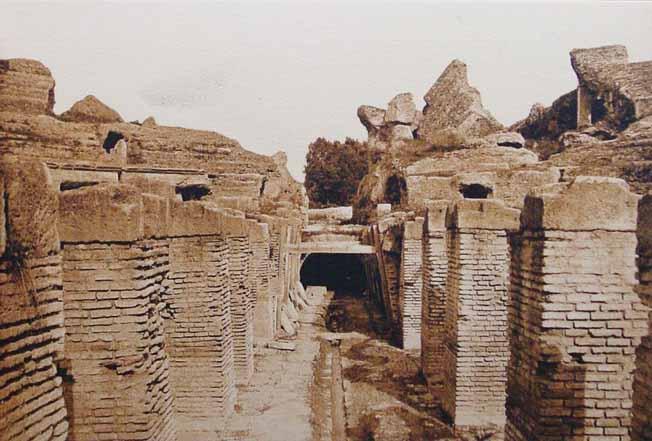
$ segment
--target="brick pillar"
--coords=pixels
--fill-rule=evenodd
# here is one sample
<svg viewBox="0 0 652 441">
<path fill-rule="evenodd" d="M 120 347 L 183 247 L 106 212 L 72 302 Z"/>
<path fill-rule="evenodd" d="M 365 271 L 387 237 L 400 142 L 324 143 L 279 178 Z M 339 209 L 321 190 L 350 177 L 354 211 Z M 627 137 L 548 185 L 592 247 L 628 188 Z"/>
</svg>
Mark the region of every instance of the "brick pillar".
<svg viewBox="0 0 652 441">
<path fill-rule="evenodd" d="M 249 237 L 244 233 L 235 235 L 227 234 L 227 240 L 229 251 L 229 264 L 231 291 L 231 310 L 234 344 L 234 360 L 237 380 L 238 384 L 247 384 L 253 374 L 253 312 L 252 289 L 249 276 L 251 261 L 251 251 L 249 247 Z"/>
<path fill-rule="evenodd" d="M 65 390 L 70 422 L 69 441 L 94 440 L 109 436 L 122 440 L 158 439 L 173 440 L 176 436 L 172 416 L 172 398 L 169 382 L 169 364 L 164 342 L 161 295 L 168 268 L 168 246 L 165 240 L 144 240 L 143 200 L 137 189 L 130 186 L 109 184 L 62 192 L 60 224 L 63 252 L 63 280 L 66 336 L 65 344 L 66 372 Z"/>
<path fill-rule="evenodd" d="M 633 396 L 632 439 L 636 441 L 652 441 L 652 309 L 648 317 L 647 332 L 643 338 L 636 352 L 636 370 L 634 375 Z M 638 252 L 639 256 L 638 265 L 639 271 L 638 275 L 639 283 L 637 290 L 642 301 L 648 308 L 652 308 L 652 196 L 648 195 L 641 199 L 639 203 L 637 235 L 638 239 Z"/>
<path fill-rule="evenodd" d="M 420 350 L 421 336 L 421 301 L 423 280 L 422 275 L 422 254 L 423 218 L 416 218 L 416 220 L 404 222 L 400 272 L 399 306 L 401 329 L 402 333 L 401 337 L 403 349 Z"/>
<path fill-rule="evenodd" d="M 444 351 L 444 343 L 446 299 L 446 293 L 445 289 L 448 265 L 448 258 L 446 248 L 446 227 L 445 220 L 448 201 L 436 201 L 428 205 L 426 219 L 424 224 L 423 245 L 423 289 L 422 296 L 421 369 L 432 392 L 440 392 L 443 375 L 442 371 L 443 367 L 442 362 Z"/>
<path fill-rule="evenodd" d="M 274 338 L 276 329 L 276 318 L 273 298 L 270 291 L 270 282 L 272 267 L 270 260 L 270 238 L 268 224 L 258 224 L 251 229 L 250 234 L 250 239 L 252 254 L 251 269 L 250 274 L 252 281 L 253 292 L 255 301 L 254 312 L 254 335 L 256 339 L 266 340 L 270 340 Z"/>
<path fill-rule="evenodd" d="M 169 286 L 163 297 L 166 306 L 165 325 L 165 336 L 170 359 L 170 377 L 175 399 L 174 408 L 179 440 L 205 439 L 223 428 L 226 419 L 233 410 L 236 390 L 235 383 L 233 337 L 231 310 L 231 293 L 228 243 L 222 232 L 231 219 L 222 213 L 208 208 L 197 202 L 174 203 L 171 212 Z"/>
<path fill-rule="evenodd" d="M 448 270 L 446 290 L 445 348 L 443 367 L 444 373 L 442 407 L 452 417 L 455 427 L 496 427 L 501 430 L 505 420 L 505 376 L 508 356 L 506 300 L 507 296 L 508 246 L 506 230 L 516 229 L 518 225 L 518 210 L 507 208 L 499 200 L 465 200 L 456 203 L 448 212 L 447 227 Z"/>
<path fill-rule="evenodd" d="M 56 191 L 52 189 L 48 170 L 42 163 L 10 160 L 3 158 L 0 162 L 0 342 L 0 439 L 20 441 L 43 439 L 50 441 L 63 441 L 67 439 L 68 427 L 61 375 L 57 370 L 63 360 L 64 327 L 61 259 L 59 239 L 56 226 L 59 206 Z"/>
<path fill-rule="evenodd" d="M 521 222 L 521 232 L 511 238 L 510 329 L 510 361 L 508 371 L 508 389 L 506 439 L 515 441 L 606 440 L 627 440 L 631 417 L 634 351 L 640 340 L 645 318 L 640 300 L 632 288 L 635 282 L 636 213 L 637 197 L 629 191 L 624 181 L 612 178 L 578 177 L 573 182 L 549 185 L 536 190 L 526 197 Z"/>
</svg>

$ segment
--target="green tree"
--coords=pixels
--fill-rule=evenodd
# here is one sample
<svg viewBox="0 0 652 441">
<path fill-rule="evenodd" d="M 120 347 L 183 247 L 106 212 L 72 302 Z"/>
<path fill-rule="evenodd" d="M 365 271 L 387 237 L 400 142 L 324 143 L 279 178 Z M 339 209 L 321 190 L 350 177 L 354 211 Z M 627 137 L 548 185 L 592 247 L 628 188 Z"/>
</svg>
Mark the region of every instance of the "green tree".
<svg viewBox="0 0 652 441">
<path fill-rule="evenodd" d="M 329 140 L 319 137 L 309 145 L 305 170 L 305 185 L 310 202 L 310 208 L 319 208 L 351 205 L 360 181 L 368 172 L 368 163 L 367 159 L 368 151 L 367 143 L 362 143 L 349 137 L 343 142 Z"/>
</svg>

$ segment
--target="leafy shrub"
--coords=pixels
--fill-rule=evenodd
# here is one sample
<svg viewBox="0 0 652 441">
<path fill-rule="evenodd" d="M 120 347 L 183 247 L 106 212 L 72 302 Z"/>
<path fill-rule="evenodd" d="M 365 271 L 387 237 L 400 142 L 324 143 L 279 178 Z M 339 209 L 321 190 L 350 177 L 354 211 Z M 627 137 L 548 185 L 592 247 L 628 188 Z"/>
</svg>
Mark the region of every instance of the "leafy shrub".
<svg viewBox="0 0 652 441">
<path fill-rule="evenodd" d="M 321 137 L 310 143 L 307 155 L 307 164 L 305 168 L 305 186 L 310 202 L 310 208 L 320 208 L 351 205 L 360 181 L 368 172 L 368 160 L 373 160 L 370 156 L 367 144 L 347 137 L 344 142 L 332 141 Z"/>
</svg>

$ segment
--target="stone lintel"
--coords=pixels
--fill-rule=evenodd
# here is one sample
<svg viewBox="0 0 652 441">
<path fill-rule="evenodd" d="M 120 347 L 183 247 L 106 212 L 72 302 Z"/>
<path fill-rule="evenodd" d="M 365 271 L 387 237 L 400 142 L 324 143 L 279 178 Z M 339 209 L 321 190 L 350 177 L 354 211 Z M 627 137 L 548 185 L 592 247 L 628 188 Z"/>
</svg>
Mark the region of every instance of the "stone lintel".
<svg viewBox="0 0 652 441">
<path fill-rule="evenodd" d="M 427 232 L 442 231 L 446 231 L 446 214 L 448 209 L 449 203 L 447 200 L 432 200 L 426 202 L 426 219 L 424 227 Z"/>
<path fill-rule="evenodd" d="M 637 250 L 639 255 L 652 256 L 652 194 L 648 194 L 640 199 L 638 205 L 638 215 L 637 228 L 638 248 Z"/>
<path fill-rule="evenodd" d="M 84 242 L 132 242 L 144 238 L 143 205 L 143 197 L 137 188 L 129 185 L 117 184 L 103 184 L 60 193 L 61 212 L 60 217 L 60 232 L 62 241 L 75 243 Z"/>
<path fill-rule="evenodd" d="M 149 238 L 164 238 L 169 236 L 170 212 L 170 199 L 152 194 L 143 194 L 143 196 L 144 237 Z"/>
<path fill-rule="evenodd" d="M 494 199 L 466 199 L 455 202 L 449 209 L 447 213 L 447 227 L 454 229 L 508 230 L 518 230 L 520 210 L 506 207 L 502 200 Z"/>
<path fill-rule="evenodd" d="M 635 231 L 637 219 L 637 208 L 639 196 L 629 191 L 627 183 L 621 179 L 608 177 L 577 176 L 572 182 L 546 185 L 532 190 L 526 197 L 521 219 L 521 227 L 530 230 L 538 230 L 542 229 L 572 231 L 589 231 L 596 230 L 619 231 Z"/>
<path fill-rule="evenodd" d="M 404 229 L 403 233 L 404 235 L 404 239 L 409 240 L 421 240 L 423 233 L 424 217 L 417 217 L 412 221 L 406 221 L 404 225 Z"/>
<path fill-rule="evenodd" d="M 3 181 L 4 190 L 3 213 L 4 220 L 2 227 L 4 231 L 6 246 L 11 246 L 32 257 L 41 257 L 58 251 L 60 247 L 57 223 L 59 208 L 59 201 L 57 192 L 52 185 L 52 180 L 48 168 L 44 163 L 33 160 L 19 159 L 15 157 L 3 157 L 0 162 L 0 177 Z"/>
</svg>

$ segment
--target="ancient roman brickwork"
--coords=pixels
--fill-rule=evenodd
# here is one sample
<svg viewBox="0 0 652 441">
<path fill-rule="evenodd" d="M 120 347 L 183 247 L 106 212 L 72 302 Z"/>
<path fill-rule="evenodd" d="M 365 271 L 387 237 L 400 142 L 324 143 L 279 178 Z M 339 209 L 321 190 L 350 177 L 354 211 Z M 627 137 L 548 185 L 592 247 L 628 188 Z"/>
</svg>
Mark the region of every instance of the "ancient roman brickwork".
<svg viewBox="0 0 652 441">
<path fill-rule="evenodd" d="M 143 224 L 142 211 L 129 209 L 142 206 L 142 196 L 131 187 L 108 185 L 61 193 L 61 225 L 63 256 L 64 311 L 66 332 L 64 388 L 70 423 L 70 440 L 93 440 L 112 435 L 123 440 L 155 439 L 168 440 L 176 439 L 172 415 L 172 397 L 168 375 L 168 362 L 163 335 L 162 303 L 163 283 L 168 270 L 168 248 L 166 240 L 143 240 Z M 99 219 L 112 219 L 116 229 L 102 229 Z"/>
<path fill-rule="evenodd" d="M 446 233 L 445 216 L 448 203 L 444 201 L 438 201 L 429 204 L 424 224 L 423 245 L 423 282 L 421 328 L 421 369 L 431 390 L 435 391 L 441 388 L 443 369 L 444 342 L 446 301 L 446 281 L 448 266 L 446 243 Z"/>
<path fill-rule="evenodd" d="M 506 231 L 517 228 L 519 210 L 507 208 L 499 201 L 485 200 L 465 200 L 455 204 L 447 215 L 447 228 L 448 272 L 446 286 L 446 309 L 443 366 L 444 371 L 442 404 L 444 411 L 450 415 L 456 427 L 478 427 L 490 426 L 501 430 L 505 420 L 505 375 L 508 357 L 507 320 L 506 314 L 507 300 L 508 246 Z"/>
<path fill-rule="evenodd" d="M 647 334 L 643 336 L 642 340 L 636 351 L 636 370 L 634 374 L 632 420 L 632 440 L 637 441 L 652 441 L 652 309 L 648 319 Z M 638 235 L 638 265 L 639 271 L 638 275 L 639 283 L 637 291 L 642 301 L 648 308 L 652 308 L 652 196 L 647 195 L 639 203 L 637 235 Z"/>
<path fill-rule="evenodd" d="M 225 417 L 233 410 L 235 380 L 233 370 L 233 336 L 230 330 L 230 293 L 228 257 L 228 249 L 225 240 L 218 237 L 175 237 L 170 240 L 170 271 L 168 276 L 171 282 L 171 293 L 165 297 L 170 316 L 166 320 L 165 329 L 171 368 L 170 374 L 175 398 L 175 415 L 180 439 L 191 439 L 221 428 Z"/>
<path fill-rule="evenodd" d="M 401 340 L 404 349 L 419 350 L 421 341 L 421 298 L 423 282 L 422 275 L 422 244 L 423 218 L 418 218 L 413 221 L 409 221 L 404 224 L 401 258 L 400 274 L 399 303 L 401 334 Z"/>
<path fill-rule="evenodd" d="M 254 334 L 255 338 L 270 339 L 274 337 L 276 329 L 276 323 L 274 299 L 270 292 L 270 280 L 271 272 L 269 230 L 268 225 L 262 224 L 254 227 L 250 233 L 251 261 L 251 269 L 249 273 L 255 304 L 254 315 Z"/>
<path fill-rule="evenodd" d="M 249 248 L 249 236 L 242 236 L 228 236 L 227 241 L 229 252 L 229 277 L 231 288 L 231 313 L 234 338 L 234 360 L 238 384 L 247 384 L 253 373 L 253 327 L 254 299 L 249 275 L 251 270 L 251 252 Z"/>
<path fill-rule="evenodd" d="M 568 440 L 629 440 L 632 400 L 632 381 L 634 366 L 634 352 L 647 328 L 647 312 L 632 288 L 635 282 L 636 214 L 637 198 L 620 179 L 579 177 L 572 182 L 543 187 L 527 196 L 521 220 L 521 230 L 511 238 L 511 268 L 509 326 L 511 355 L 508 370 L 506 439 L 511 441 Z"/>
<path fill-rule="evenodd" d="M 61 257 L 59 250 L 59 238 L 55 227 L 59 200 L 52 189 L 49 173 L 42 164 L 22 162 L 4 158 L 0 164 L 0 253 L 0 351 L 0 439 L 4 441 L 41 439 L 62 441 L 67 439 L 68 429 L 61 377 L 58 372 L 63 356 L 64 331 Z"/>
</svg>

